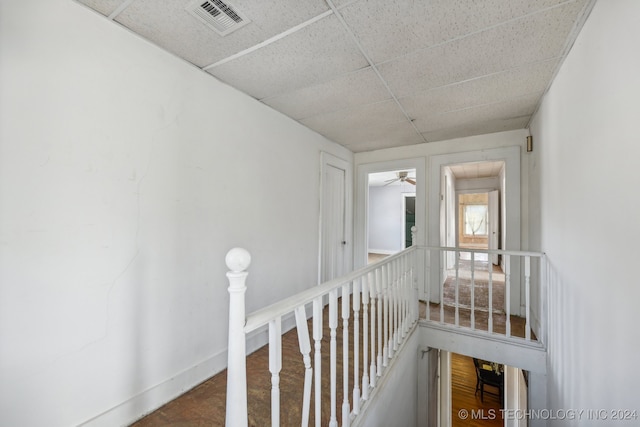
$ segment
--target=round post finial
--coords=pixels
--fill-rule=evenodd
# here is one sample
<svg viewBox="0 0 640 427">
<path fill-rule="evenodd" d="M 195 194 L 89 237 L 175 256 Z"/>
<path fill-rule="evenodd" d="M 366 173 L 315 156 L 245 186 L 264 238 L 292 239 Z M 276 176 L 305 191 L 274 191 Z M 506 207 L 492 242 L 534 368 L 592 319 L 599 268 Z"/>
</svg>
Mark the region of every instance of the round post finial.
<svg viewBox="0 0 640 427">
<path fill-rule="evenodd" d="M 241 272 L 246 270 L 249 266 L 251 262 L 251 256 L 249 252 L 245 249 L 241 248 L 233 248 L 226 254 L 225 260 L 227 267 L 233 272 Z"/>
</svg>

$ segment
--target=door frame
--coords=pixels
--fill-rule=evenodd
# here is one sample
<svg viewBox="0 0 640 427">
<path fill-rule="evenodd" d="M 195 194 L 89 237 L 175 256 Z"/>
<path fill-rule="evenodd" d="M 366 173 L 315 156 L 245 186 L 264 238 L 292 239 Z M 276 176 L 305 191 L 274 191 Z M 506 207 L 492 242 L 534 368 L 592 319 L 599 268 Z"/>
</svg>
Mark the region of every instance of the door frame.
<svg viewBox="0 0 640 427">
<path fill-rule="evenodd" d="M 350 272 L 353 268 L 353 252 L 352 248 L 353 234 L 353 206 L 352 185 L 353 179 L 352 172 L 353 168 L 350 162 L 327 152 L 321 151 L 320 156 L 319 198 L 318 255 L 318 271 L 317 278 L 318 284 L 322 284 L 322 276 L 323 260 L 322 258 L 324 241 L 323 234 L 327 225 L 323 217 L 324 205 L 327 202 L 324 200 L 325 174 L 328 167 L 332 167 L 344 170 L 345 172 L 344 195 L 345 199 L 344 208 L 344 238 L 346 243 L 344 253 L 344 263 L 345 273 Z"/>
<path fill-rule="evenodd" d="M 449 165 L 463 163 L 501 160 L 505 162 L 505 190 L 502 195 L 506 214 L 503 219 L 505 225 L 501 231 L 506 239 L 503 249 L 512 250 L 521 250 L 521 146 L 510 146 L 501 148 L 436 155 L 430 157 L 429 172 L 428 215 L 430 219 L 427 232 L 427 245 L 437 247 L 441 246 L 440 235 L 441 220 L 440 216 L 441 196 L 443 168 Z M 511 314 L 522 313 L 524 309 L 520 296 L 525 294 L 521 288 L 524 284 L 521 279 L 519 263 L 514 262 L 511 266 Z M 435 252 L 428 259 L 431 283 L 439 283 L 443 280 L 441 261 Z M 438 286 L 431 286 L 431 301 L 439 301 Z"/>
<path fill-rule="evenodd" d="M 423 245 L 425 241 L 426 231 L 426 157 L 416 157 L 418 158 L 403 159 L 357 165 L 355 212 L 354 243 L 354 269 L 367 265 L 368 235 L 368 178 L 369 174 L 394 170 L 411 169 L 416 169 L 416 205 L 417 245 Z"/>
</svg>

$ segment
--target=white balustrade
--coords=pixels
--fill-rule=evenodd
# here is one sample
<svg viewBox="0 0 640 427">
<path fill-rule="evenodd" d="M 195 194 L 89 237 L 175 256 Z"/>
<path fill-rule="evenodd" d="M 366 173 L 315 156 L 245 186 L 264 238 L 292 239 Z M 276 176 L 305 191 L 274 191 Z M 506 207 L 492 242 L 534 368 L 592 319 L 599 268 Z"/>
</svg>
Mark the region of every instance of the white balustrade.
<svg viewBox="0 0 640 427">
<path fill-rule="evenodd" d="M 227 255 L 230 302 L 229 317 L 229 352 L 227 382 L 227 427 L 247 426 L 246 334 L 261 328 L 268 328 L 269 342 L 269 371 L 271 375 L 271 426 L 300 424 L 307 427 L 310 416 L 312 389 L 314 393 L 314 426 L 319 427 L 327 422 L 324 413 L 330 427 L 349 426 L 362 411 L 395 359 L 402 350 L 404 341 L 412 332 L 418 319 L 418 286 L 426 291 L 426 296 L 439 295 L 439 318 L 434 322 L 441 328 L 466 329 L 479 334 L 488 334 L 499 339 L 520 340 L 526 344 L 540 345 L 540 339 L 546 339 L 546 320 L 543 314 L 542 298 L 548 294 L 544 288 L 547 275 L 542 270 L 532 279 L 534 268 L 542 269 L 546 265 L 542 254 L 530 252 L 473 250 L 469 249 L 413 246 L 399 253 L 318 286 L 310 285 L 307 290 L 245 316 L 244 304 L 247 272 L 251 257 L 246 250 L 234 248 Z M 291 363 L 300 364 L 304 372 L 304 386 L 299 399 L 301 420 L 281 419 L 281 391 L 285 386 L 281 380 L 281 371 Z M 283 321 L 294 315 L 301 358 L 287 358 L 282 351 Z M 520 337 L 513 336 L 510 316 L 512 312 L 511 287 L 522 285 L 522 310 L 518 304 L 517 315 L 524 311 L 524 334 Z M 419 260 L 427 261 L 423 267 L 447 274 L 445 265 L 429 265 L 436 260 L 444 264 L 451 257 L 446 254 L 455 254 L 452 276 L 448 281 L 453 288 L 445 293 L 444 279 L 432 284 L 428 279 L 432 274 L 417 271 Z M 495 331 L 494 304 L 497 289 L 504 289 L 505 333 L 499 334 Z M 486 274 L 479 253 L 501 255 L 504 267 L 504 273 L 493 267 L 489 256 Z M 329 375 L 322 375 L 322 342 L 326 332 L 329 337 Z M 460 252 L 470 253 L 469 272 L 461 266 Z M 342 377 L 341 402 L 341 417 L 338 416 L 338 374 Z M 453 322 L 445 317 L 445 303 L 451 305 L 451 291 L 454 307 L 447 307 L 446 312 L 453 314 Z M 431 323 L 428 301 L 424 301 L 427 317 L 421 321 Z M 342 342 L 341 360 L 337 360 L 339 338 Z M 485 302 L 484 295 L 488 298 L 488 306 L 479 305 L 476 300 Z M 324 329 L 323 317 L 327 315 L 328 333 Z M 425 277 L 426 283 L 416 283 L 416 277 Z M 470 295 L 468 305 L 462 305 L 462 300 Z M 328 390 L 329 397 L 323 401 L 323 391 Z M 488 287 L 480 295 L 480 286 Z M 495 277 L 504 274 L 504 281 Z M 538 328 L 532 333 L 532 324 Z M 312 332 L 309 337 L 309 320 Z"/>
<path fill-rule="evenodd" d="M 312 390 L 314 390 L 314 426 L 319 427 L 323 424 L 323 406 L 329 414 L 329 427 L 349 426 L 368 400 L 393 359 L 401 349 L 403 341 L 417 321 L 417 311 L 408 309 L 416 304 L 415 298 L 416 292 L 413 276 L 416 246 L 332 281 L 316 286 L 257 311 L 245 318 L 244 298 L 246 288 L 245 283 L 250 257 L 246 250 L 234 249 L 228 253 L 230 305 L 229 355 L 227 378 L 227 427 L 247 426 L 246 334 L 263 327 L 269 327 L 269 371 L 271 375 L 271 426 L 288 425 L 299 422 L 304 426 L 309 424 Z M 281 420 L 281 391 L 285 385 L 281 381 L 281 372 L 286 363 L 301 363 L 304 369 L 304 385 L 299 402 L 302 416 L 300 420 Z M 282 351 L 283 320 L 292 313 L 295 317 L 301 360 L 288 360 Z M 328 307 L 329 361 L 329 379 L 322 377 L 321 368 L 324 311 Z M 341 417 L 337 416 L 338 374 L 342 374 Z M 311 305 L 312 338 L 308 331 L 307 305 Z M 342 341 L 342 359 L 338 365 L 338 341 L 340 334 Z M 329 389 L 329 399 L 323 402 L 323 390 Z"/>
<path fill-rule="evenodd" d="M 424 286 L 430 296 L 433 288 L 437 286 L 439 317 L 435 322 L 442 326 L 450 325 L 457 329 L 467 329 L 514 341 L 523 341 L 537 346 L 543 345 L 546 338 L 546 320 L 544 299 L 546 295 L 547 277 L 544 270 L 546 264 L 544 254 L 533 252 L 501 250 L 486 250 L 445 247 L 419 247 L 420 251 L 424 251 L 425 260 L 438 261 L 440 265 L 432 265 L 427 268 L 441 270 L 444 277 L 436 283 L 431 283 L 431 274 L 425 274 L 427 282 Z M 504 319 L 505 331 L 500 333 L 495 330 L 495 313 L 494 302 L 503 303 L 503 311 L 499 312 Z M 480 279 L 486 284 L 486 290 L 482 290 L 487 299 L 486 307 L 477 305 Z M 524 329 L 523 333 L 518 332 L 518 336 L 514 336 L 512 321 L 513 316 L 522 317 L 519 329 Z M 532 259 L 539 259 L 536 265 L 539 271 L 535 288 L 532 280 L 533 266 Z M 492 253 L 502 256 L 501 267 L 494 267 L 491 260 Z M 468 286 L 469 303 L 463 303 L 460 296 L 463 286 Z M 460 253 L 469 253 L 469 268 L 461 266 Z M 462 326 L 461 310 L 469 311 L 468 321 L 469 326 Z M 447 270 L 446 265 L 450 253 L 454 255 L 453 271 Z M 496 301 L 496 286 L 503 291 L 504 300 Z M 425 300 L 426 310 L 424 321 L 431 322 L 429 305 Z M 524 267 L 521 272 L 513 276 L 514 265 Z M 453 322 L 447 321 L 445 317 L 446 312 L 453 316 Z M 535 336 L 533 334 L 533 316 L 537 320 Z M 483 265 L 486 258 L 480 258 L 479 254 L 487 254 L 486 269 Z M 512 301 L 512 295 L 520 295 L 520 301 Z M 482 321 L 482 326 L 477 319 L 484 319 L 485 315 L 480 314 L 486 311 L 486 322 Z M 484 273 L 484 278 L 479 279 L 479 267 Z M 497 281 L 496 275 L 504 277 Z M 537 296 L 534 304 L 534 289 Z"/>
</svg>

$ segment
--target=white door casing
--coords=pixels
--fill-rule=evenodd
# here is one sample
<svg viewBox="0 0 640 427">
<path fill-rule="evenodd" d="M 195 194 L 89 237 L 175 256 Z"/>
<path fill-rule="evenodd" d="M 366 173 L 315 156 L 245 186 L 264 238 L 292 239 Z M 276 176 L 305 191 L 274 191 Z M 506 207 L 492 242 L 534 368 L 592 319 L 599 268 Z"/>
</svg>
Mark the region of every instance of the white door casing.
<svg viewBox="0 0 640 427">
<path fill-rule="evenodd" d="M 500 195 L 498 190 L 488 192 L 488 214 L 489 218 L 488 225 L 488 232 L 489 236 L 488 243 L 488 249 L 493 250 L 498 249 L 498 245 L 500 232 L 499 209 L 499 199 Z M 499 261 L 499 256 L 493 253 L 490 257 L 493 265 L 497 265 Z"/>
<path fill-rule="evenodd" d="M 504 202 L 501 211 L 505 213 L 502 219 L 504 226 L 501 230 L 504 243 L 502 249 L 511 250 L 521 250 L 521 200 L 520 195 L 521 187 L 520 156 L 522 147 L 515 146 L 501 148 L 431 156 L 429 167 L 428 218 L 427 246 L 440 246 L 440 225 L 440 209 L 442 173 L 444 167 L 448 165 L 471 162 L 492 161 L 501 160 L 505 162 L 504 173 L 504 190 L 501 196 Z M 521 269 L 518 262 L 511 262 L 511 313 L 522 313 L 521 297 L 524 293 L 521 288 L 524 284 L 520 274 Z M 441 261 L 434 251 L 434 256 L 428 257 L 428 261 L 431 283 L 438 283 L 441 279 Z M 439 301 L 438 286 L 432 286 L 431 301 Z"/>
</svg>

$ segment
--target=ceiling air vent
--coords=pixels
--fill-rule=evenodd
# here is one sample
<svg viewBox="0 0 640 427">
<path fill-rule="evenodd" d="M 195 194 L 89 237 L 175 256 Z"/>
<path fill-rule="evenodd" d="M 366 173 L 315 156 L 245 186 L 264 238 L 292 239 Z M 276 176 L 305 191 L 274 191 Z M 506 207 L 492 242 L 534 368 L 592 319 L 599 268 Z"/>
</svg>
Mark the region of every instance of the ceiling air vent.
<svg viewBox="0 0 640 427">
<path fill-rule="evenodd" d="M 196 0 L 186 7 L 186 10 L 206 25 L 221 35 L 224 36 L 240 28 L 251 21 L 241 14 L 237 9 L 227 2 L 219 0 Z"/>
</svg>

